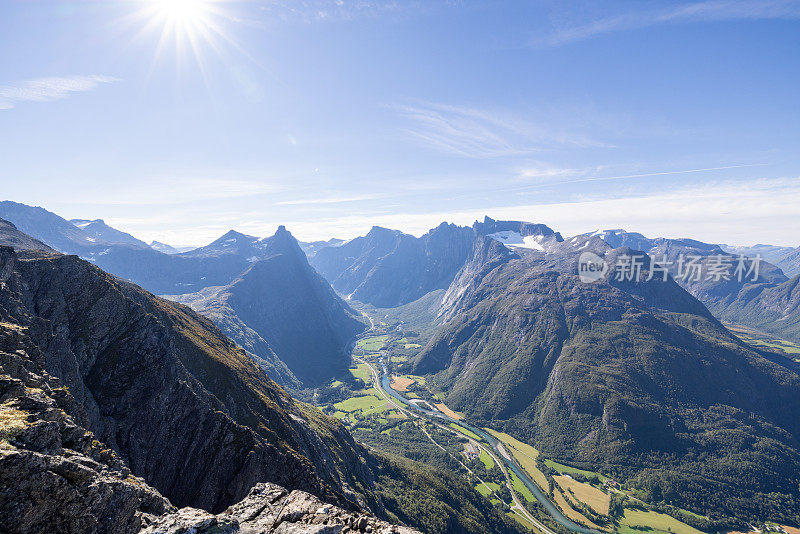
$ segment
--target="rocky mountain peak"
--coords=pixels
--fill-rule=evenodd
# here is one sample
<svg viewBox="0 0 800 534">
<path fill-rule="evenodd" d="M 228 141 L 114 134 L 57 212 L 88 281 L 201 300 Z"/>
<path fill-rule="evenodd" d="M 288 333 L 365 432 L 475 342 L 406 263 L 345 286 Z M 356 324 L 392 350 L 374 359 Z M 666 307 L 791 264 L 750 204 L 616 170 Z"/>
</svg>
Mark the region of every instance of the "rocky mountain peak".
<svg viewBox="0 0 800 534">
<path fill-rule="evenodd" d="M 231 239 L 240 240 L 250 241 L 258 239 L 256 237 L 247 235 L 232 229 L 231 229 L 222 236 L 212 243 L 223 242 Z"/>
<path fill-rule="evenodd" d="M 259 242 L 259 246 L 263 249 L 263 255 L 268 256 L 276 254 L 286 254 L 295 259 L 300 260 L 303 265 L 307 264 L 307 260 L 305 254 L 297 241 L 292 234 L 288 231 L 284 225 L 280 225 L 276 231 L 272 236 L 263 239 Z"/>
<path fill-rule="evenodd" d="M 561 234 L 544 224 L 519 221 L 499 221 L 486 216 L 483 222 L 475 221 L 473 224 L 473 229 L 477 235 L 488 235 L 500 232 L 513 232 L 518 234 L 522 237 L 535 236 L 551 237 L 559 242 L 563 241 Z"/>
</svg>

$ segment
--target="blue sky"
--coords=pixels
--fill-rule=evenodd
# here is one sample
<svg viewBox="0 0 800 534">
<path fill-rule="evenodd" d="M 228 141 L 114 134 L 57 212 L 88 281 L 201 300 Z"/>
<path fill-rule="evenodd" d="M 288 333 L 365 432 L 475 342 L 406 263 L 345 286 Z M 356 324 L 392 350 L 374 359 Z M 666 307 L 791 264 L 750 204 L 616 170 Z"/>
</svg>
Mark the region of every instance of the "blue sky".
<svg viewBox="0 0 800 534">
<path fill-rule="evenodd" d="M 100 218 L 139 237 L 177 244 L 204 244 L 230 228 L 262 236 L 284 223 L 300 238 L 354 237 L 379 224 L 418 234 L 444 220 L 465 224 L 484 215 L 544 222 L 567 235 L 602 228 L 622 227 L 649 235 L 688 236 L 714 242 L 800 244 L 800 1 L 613 2 L 332 0 L 244 1 L 179 0 L 173 16 L 166 0 L 90 1 L 5 0 L 0 6 L 0 197 L 46 207 L 68 218 Z"/>
</svg>

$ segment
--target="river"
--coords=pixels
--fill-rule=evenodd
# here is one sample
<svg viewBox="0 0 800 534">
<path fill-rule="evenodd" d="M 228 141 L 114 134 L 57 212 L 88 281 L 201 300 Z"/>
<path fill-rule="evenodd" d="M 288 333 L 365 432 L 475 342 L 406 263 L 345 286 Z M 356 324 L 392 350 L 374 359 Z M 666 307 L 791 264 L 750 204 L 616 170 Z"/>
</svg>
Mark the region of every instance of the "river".
<svg viewBox="0 0 800 534">
<path fill-rule="evenodd" d="M 382 389 L 410 409 L 433 418 L 455 423 L 473 432 L 483 438 L 492 448 L 496 452 L 497 456 L 503 460 L 508 468 L 519 478 L 526 487 L 544 507 L 550 516 L 560 524 L 572 532 L 583 534 L 605 534 L 598 531 L 580 526 L 565 516 L 557 506 L 553 503 L 548 498 L 515 460 L 507 458 L 500 452 L 498 447 L 499 441 L 484 431 L 460 420 L 454 419 L 442 413 L 424 409 L 417 406 L 391 387 L 389 378 L 385 364 L 381 361 L 383 373 L 381 379 Z"/>
</svg>

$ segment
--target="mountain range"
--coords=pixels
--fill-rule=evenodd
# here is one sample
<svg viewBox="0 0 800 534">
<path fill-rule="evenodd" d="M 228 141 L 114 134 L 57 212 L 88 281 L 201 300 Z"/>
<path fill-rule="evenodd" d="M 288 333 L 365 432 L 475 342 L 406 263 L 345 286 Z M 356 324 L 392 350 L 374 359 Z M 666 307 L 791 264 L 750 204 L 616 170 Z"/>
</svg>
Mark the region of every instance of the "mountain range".
<svg viewBox="0 0 800 534">
<path fill-rule="evenodd" d="M 174 295 L 170 298 L 192 305 L 213 319 L 224 332 L 246 349 L 281 385 L 295 389 L 315 385 L 333 375 L 346 372 L 351 360 L 346 350 L 353 337 L 364 328 L 354 312 L 333 292 L 327 282 L 311 268 L 297 242 L 283 227 L 272 237 L 263 239 L 231 231 L 206 246 L 179 254 L 167 254 L 153 250 L 128 234 L 112 229 L 100 221 L 75 225 L 43 209 L 5 202 L 0 204 L 0 211 L 10 213 L 38 235 L 57 244 L 54 248 L 77 255 L 113 274 L 138 284 L 150 291 Z M 88 228 L 94 228 L 92 237 L 85 233 Z"/>
<path fill-rule="evenodd" d="M 413 532 L 390 525 L 374 516 L 425 526 L 429 515 L 445 518 L 448 531 L 515 532 L 519 531 L 458 477 L 411 462 L 368 451 L 356 442 L 339 422 L 290 397 L 242 350 L 209 321 L 182 305 L 158 297 L 79 258 L 44 249 L 19 249 L 0 245 L 0 530 L 11 532 L 248 532 L 259 531 L 304 532 L 353 528 L 358 531 Z M 418 495 L 422 507 L 400 509 L 395 491 Z M 5 224 L 4 241 L 32 242 L 12 226 Z"/>
<path fill-rule="evenodd" d="M 493 235 L 506 242 L 510 239 L 520 247 L 543 250 L 541 243 L 562 240 L 561 236 L 544 225 L 493 220 L 487 217 L 482 223 L 476 222 L 472 228 L 443 223 L 419 238 L 397 231 L 374 226 L 367 235 L 343 243 L 321 248 L 310 257 L 311 265 L 324 276 L 336 290 L 353 299 L 379 307 L 394 307 L 411 302 L 434 290 L 447 288 L 467 259 L 477 235 Z"/>
<path fill-rule="evenodd" d="M 800 274 L 800 248 L 760 244 L 749 246 L 733 246 L 724 244 L 719 246 L 728 253 L 735 254 L 742 254 L 753 257 L 760 256 L 765 260 L 779 267 L 787 276 L 792 277 Z"/>
<path fill-rule="evenodd" d="M 103 475 L 123 489 L 130 516 L 114 519 L 130 531 L 174 519 L 175 505 L 203 507 L 209 521 L 229 521 L 229 511 L 261 482 L 306 492 L 349 513 L 368 513 L 378 518 L 427 529 L 424 514 L 447 514 L 447 532 L 511 532 L 516 528 L 458 478 L 364 448 L 339 424 L 285 392 L 315 391 L 348 372 L 352 340 L 368 327 L 357 309 L 417 330 L 420 336 L 399 371 L 422 377 L 447 405 L 478 425 L 500 428 L 552 458 L 613 475 L 649 503 L 674 506 L 755 522 L 765 519 L 800 524 L 800 364 L 783 350 L 749 344 L 726 329 L 729 323 L 800 342 L 800 275 L 793 274 L 793 249 L 760 245 L 746 250 L 688 239 L 648 238 L 632 231 L 604 230 L 567 237 L 542 224 L 486 218 L 467 227 L 444 223 L 419 237 L 377 226 L 355 239 L 298 243 L 284 227 L 265 239 L 230 231 L 206 246 L 184 252 L 162 252 L 97 220 L 68 221 L 42 209 L 3 201 L 0 214 L 0 243 L 17 249 L 4 249 L 2 301 L 4 372 L 21 383 L 43 376 L 44 404 L 64 410 L 60 446 L 42 449 L 36 439 L 14 434 L 13 448 L 58 462 L 75 452 L 93 459 L 91 481 Z M 593 284 L 579 277 L 579 258 L 589 252 L 611 267 L 634 258 L 641 270 L 629 278 L 617 277 L 613 268 Z M 16 385 L 6 398 L 38 428 L 53 412 L 29 410 L 31 395 Z M 102 458 L 94 448 L 74 448 L 64 429 L 95 438 L 111 455 Z M 720 262 L 742 267 L 745 278 L 708 276 Z M 415 492 L 428 507 L 423 511 L 396 496 L 398 489 Z M 685 257 L 693 257 L 701 275 L 684 277 Z M 127 473 L 142 480 L 141 491 L 125 485 Z"/>
<path fill-rule="evenodd" d="M 752 249 L 757 254 L 747 257 L 747 250 L 739 249 L 734 253 L 728 252 L 721 246 L 688 239 L 649 239 L 637 233 L 629 233 L 622 230 L 610 230 L 574 237 L 570 244 L 578 250 L 589 243 L 602 248 L 625 246 L 646 252 L 657 259 L 667 262 L 669 271 L 679 283 L 708 307 L 719 319 L 755 328 L 759 330 L 795 341 L 800 343 L 800 290 L 798 286 L 799 274 L 790 278 L 777 266 L 770 263 L 764 255 L 753 273 L 740 279 L 732 273 L 740 258 L 744 257 L 745 271 L 751 271 L 754 259 L 764 247 Z M 699 280 L 692 273 L 685 277 L 679 276 L 679 259 L 681 255 L 685 258 L 698 257 L 701 268 Z M 709 277 L 709 265 L 722 259 L 732 267 L 729 279 Z M 607 246 L 603 247 L 597 240 L 604 242 Z"/>
<path fill-rule="evenodd" d="M 108 227 L 95 221 L 85 228 L 95 228 L 91 233 L 63 218 L 40 207 L 32 207 L 9 201 L 0 202 L 0 217 L 13 223 L 23 232 L 66 254 L 73 254 L 91 262 L 106 271 L 133 282 L 156 294 L 177 294 L 198 291 L 204 287 L 228 284 L 261 255 L 256 238 L 231 231 L 207 246 L 181 253 L 166 253 L 153 249 L 128 234 Z"/>
</svg>

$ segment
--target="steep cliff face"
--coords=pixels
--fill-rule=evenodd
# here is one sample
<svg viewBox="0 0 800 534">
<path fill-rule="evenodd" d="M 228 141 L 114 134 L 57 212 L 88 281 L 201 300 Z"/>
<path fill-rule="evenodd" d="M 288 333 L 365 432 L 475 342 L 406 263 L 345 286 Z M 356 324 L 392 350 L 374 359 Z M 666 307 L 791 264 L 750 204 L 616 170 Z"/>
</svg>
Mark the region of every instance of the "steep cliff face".
<svg viewBox="0 0 800 534">
<path fill-rule="evenodd" d="M 274 236 L 260 241 L 262 259 L 255 262 L 229 285 L 207 289 L 198 293 L 170 297 L 188 305 L 214 321 L 227 335 L 256 356 L 257 360 L 285 386 L 318 386 L 347 371 L 351 359 L 347 349 L 354 336 L 365 329 L 365 325 L 357 319 L 356 313 L 334 293 L 330 286 L 309 264 L 298 243 L 285 228 L 281 227 Z"/>
<path fill-rule="evenodd" d="M 153 517 L 174 511 L 172 505 L 154 489 L 132 474 L 121 458 L 82 426 L 88 422 L 87 415 L 58 379 L 50 375 L 43 369 L 44 355 L 27 343 L 25 329 L 0 321 L 0 531 L 9 533 L 70 532 L 100 532 L 133 533 L 146 526 Z"/>
<path fill-rule="evenodd" d="M 398 231 L 375 227 L 365 236 L 354 239 L 340 246 L 319 249 L 311 259 L 312 264 L 339 292 L 349 295 L 354 299 L 381 307 L 391 307 L 411 302 L 434 290 L 446 288 L 469 255 L 474 237 L 472 229 L 444 223 L 419 238 Z"/>
<path fill-rule="evenodd" d="M 410 303 L 433 291 L 448 288 L 473 251 L 476 240 L 487 236 L 516 250 L 542 251 L 563 241 L 562 236 L 545 225 L 516 221 L 497 221 L 487 217 L 481 222 L 476 221 L 471 228 L 443 222 L 419 238 L 398 231 L 375 227 L 366 235 L 337 246 L 325 247 L 315 250 L 310 262 L 331 284 L 335 289 L 353 299 L 379 307 L 395 307 Z"/>
<path fill-rule="evenodd" d="M 352 484 L 368 483 L 370 473 L 362 466 L 358 447 L 340 425 L 293 401 L 209 321 L 180 305 L 165 301 L 103 272 L 78 258 L 59 255 L 20 260 L 10 248 L 1 248 L 3 285 L 0 295 L 0 320 L 21 331 L 26 345 L 40 352 L 42 369 L 59 378 L 85 413 L 85 426 L 122 458 L 130 469 L 179 506 L 192 505 L 216 512 L 241 499 L 256 482 L 269 481 L 294 489 L 303 489 L 350 508 L 360 499 L 352 490 Z M 327 436 L 324 442 L 314 427 L 321 428 Z"/>
</svg>

